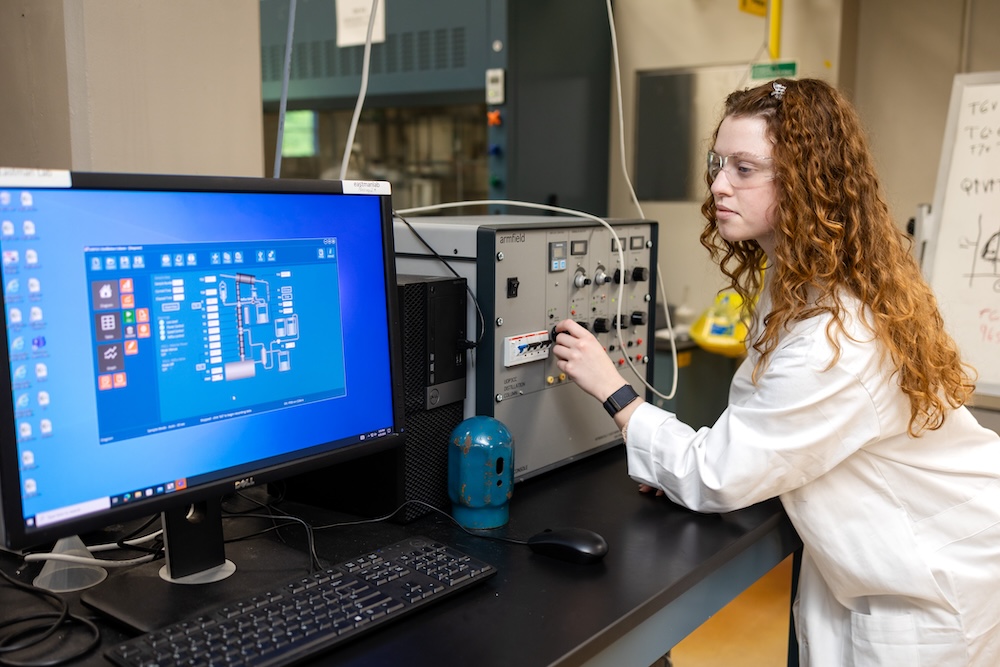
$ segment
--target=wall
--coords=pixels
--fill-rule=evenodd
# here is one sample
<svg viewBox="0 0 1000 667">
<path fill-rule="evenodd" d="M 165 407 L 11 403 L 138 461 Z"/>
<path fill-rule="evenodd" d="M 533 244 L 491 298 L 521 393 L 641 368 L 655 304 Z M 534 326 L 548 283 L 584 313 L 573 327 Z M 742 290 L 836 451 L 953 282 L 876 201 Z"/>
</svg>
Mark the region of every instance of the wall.
<svg viewBox="0 0 1000 667">
<path fill-rule="evenodd" d="M 918 204 L 932 204 L 954 75 L 961 72 L 1000 71 L 1000 40 L 995 39 L 1000 27 L 1000 4 L 992 0 L 969 0 L 950 2 L 931 0 L 865 0 L 860 6 L 858 28 L 858 61 L 864 65 L 858 69 L 854 101 L 870 132 L 870 137 L 891 208 L 900 226 L 915 214 Z"/>
<path fill-rule="evenodd" d="M 245 0 L 172 0 L 168 2 L 121 2 L 117 0 L 5 0 L 0 5 L 0 127 L 0 165 L 96 171 L 120 171 L 259 176 L 263 174 L 262 120 L 258 3 Z"/>
<path fill-rule="evenodd" d="M 671 0 L 618 0 L 614 5 L 621 71 L 627 164 L 631 172 L 634 141 L 634 99 L 636 72 L 677 68 L 739 65 L 761 59 L 765 42 L 765 20 L 739 11 L 735 1 Z M 699 312 L 710 305 L 722 282 L 719 273 L 698 241 L 703 225 L 699 202 L 641 202 L 645 216 L 661 223 L 659 261 L 668 301 L 676 304 L 686 297 L 686 303 Z M 842 24 L 845 4 L 853 8 L 853 0 L 799 0 L 783 3 L 781 58 L 798 61 L 798 75 L 817 77 L 836 83 L 841 76 Z M 614 217 L 633 217 L 637 215 L 624 180 L 618 144 L 618 115 L 616 110 L 612 117 L 610 199 L 610 214 Z M 709 133 L 718 119 L 717 111 L 705 126 Z M 716 109 L 721 110 L 722 98 L 717 100 Z"/>
</svg>

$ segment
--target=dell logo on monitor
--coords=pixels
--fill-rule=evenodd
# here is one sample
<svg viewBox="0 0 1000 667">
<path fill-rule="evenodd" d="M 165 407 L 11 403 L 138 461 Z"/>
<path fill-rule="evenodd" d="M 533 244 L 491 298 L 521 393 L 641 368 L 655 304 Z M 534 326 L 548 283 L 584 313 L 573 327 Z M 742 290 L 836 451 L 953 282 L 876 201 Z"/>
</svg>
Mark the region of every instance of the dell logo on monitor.
<svg viewBox="0 0 1000 667">
<path fill-rule="evenodd" d="M 241 490 L 256 485 L 253 476 L 246 478 L 235 482 L 235 490 Z"/>
</svg>

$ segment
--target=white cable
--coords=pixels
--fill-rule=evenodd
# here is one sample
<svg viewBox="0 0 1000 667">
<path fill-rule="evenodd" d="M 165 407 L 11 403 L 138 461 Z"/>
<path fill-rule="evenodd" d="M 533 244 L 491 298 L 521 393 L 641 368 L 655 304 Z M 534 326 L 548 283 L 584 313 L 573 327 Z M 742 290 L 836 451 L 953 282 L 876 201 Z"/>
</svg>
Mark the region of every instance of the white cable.
<svg viewBox="0 0 1000 667">
<path fill-rule="evenodd" d="M 373 31 L 379 0 L 373 0 L 370 14 L 364 51 L 361 79 L 361 86 L 345 145 L 344 154 L 342 160 L 340 174 L 340 180 L 346 180 L 346 176 L 360 114 L 363 107 L 368 86 L 370 58 Z"/>
<path fill-rule="evenodd" d="M 162 535 L 163 530 L 157 530 L 144 536 L 124 541 L 123 545 L 134 546 L 150 542 Z M 114 550 L 122 548 L 116 543 L 107 543 L 105 544 L 93 545 L 85 547 L 92 553 Z"/>
<path fill-rule="evenodd" d="M 634 189 L 632 181 L 628 172 L 625 143 L 624 129 L 625 119 L 623 109 L 623 96 L 621 86 L 621 72 L 615 24 L 611 0 L 606 0 L 606 4 L 611 40 L 618 119 L 618 139 L 621 168 L 631 198 L 642 220 L 646 218 Z M 669 338 L 673 368 L 671 388 L 666 396 L 653 389 L 656 395 L 665 400 L 671 400 L 676 394 L 679 378 L 677 359 L 676 338 L 669 315 L 669 310 L 660 268 L 657 260 L 656 269 L 657 281 L 662 296 L 667 319 L 666 323 L 669 334 Z M 653 343 L 655 350 L 655 337 Z M 655 332 L 655 320 L 653 328 Z"/>
<path fill-rule="evenodd" d="M 621 84 L 621 74 L 615 25 L 613 15 L 611 0 L 606 0 L 607 12 L 610 30 L 613 62 L 614 68 L 618 117 L 618 134 L 620 157 L 623 175 L 632 201 L 636 207 L 642 219 L 646 219 L 636 194 L 630 177 L 627 168 L 624 132 L 624 120 Z"/>
<path fill-rule="evenodd" d="M 626 267 L 621 242 L 616 232 L 610 224 L 604 219 L 582 211 L 543 204 L 508 200 L 474 200 L 437 204 L 398 210 L 396 213 L 401 216 L 450 208 L 484 205 L 501 205 L 530 208 L 566 214 L 586 218 L 600 223 L 610 231 L 615 242 L 620 269 L 620 280 L 618 284 L 618 289 L 616 311 L 617 322 L 616 333 L 619 346 L 630 368 L 644 385 L 653 393 L 663 399 L 668 400 L 673 397 L 662 394 L 640 374 L 634 365 L 629 355 L 624 352 L 625 347 L 621 334 L 622 314 L 621 310 L 623 299 Z M 655 340 L 650 343 L 655 345 Z"/>
<path fill-rule="evenodd" d="M 39 553 L 41 554 L 29 554 L 24 556 L 24 561 L 29 562 L 56 561 L 107 568 L 114 568 L 131 566 L 140 564 L 151 561 L 156 557 L 152 554 L 150 554 L 132 559 L 117 560 L 103 559 L 65 554 Z"/>
<path fill-rule="evenodd" d="M 278 179 L 280 175 L 283 141 L 283 133 L 289 81 L 291 58 L 293 47 L 294 24 L 297 0 L 290 0 L 289 9 L 289 16 L 286 39 L 282 81 L 282 89 L 279 108 L 277 136 L 273 177 Z"/>
</svg>

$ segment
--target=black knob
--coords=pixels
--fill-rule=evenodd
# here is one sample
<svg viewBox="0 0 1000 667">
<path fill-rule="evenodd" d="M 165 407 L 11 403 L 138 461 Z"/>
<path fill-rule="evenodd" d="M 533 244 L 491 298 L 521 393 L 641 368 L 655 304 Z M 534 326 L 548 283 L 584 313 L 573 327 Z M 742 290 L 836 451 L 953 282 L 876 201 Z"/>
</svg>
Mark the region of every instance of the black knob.
<svg viewBox="0 0 1000 667">
<path fill-rule="evenodd" d="M 589 323 L 586 321 L 582 320 L 578 320 L 577 323 L 583 328 L 587 330 L 589 330 Z"/>
<path fill-rule="evenodd" d="M 627 273 L 623 274 L 621 269 L 616 269 L 614 275 L 614 283 L 617 284 L 621 283 L 624 274 L 624 280 L 625 284 L 629 284 L 629 274 Z"/>
<path fill-rule="evenodd" d="M 620 324 L 617 316 L 615 316 L 614 323 L 616 328 L 623 329 L 627 329 L 629 325 L 627 320 L 623 319 L 623 320 Z"/>
<path fill-rule="evenodd" d="M 634 311 L 631 315 L 631 323 L 636 326 L 642 326 L 646 324 L 646 313 L 642 311 Z"/>
<path fill-rule="evenodd" d="M 645 267 L 635 267 L 632 272 L 632 279 L 637 282 L 647 281 L 649 278 L 649 269 Z"/>
<path fill-rule="evenodd" d="M 595 319 L 593 328 L 595 333 L 606 333 L 610 330 L 609 326 L 609 322 L 607 318 L 600 317 Z"/>
</svg>

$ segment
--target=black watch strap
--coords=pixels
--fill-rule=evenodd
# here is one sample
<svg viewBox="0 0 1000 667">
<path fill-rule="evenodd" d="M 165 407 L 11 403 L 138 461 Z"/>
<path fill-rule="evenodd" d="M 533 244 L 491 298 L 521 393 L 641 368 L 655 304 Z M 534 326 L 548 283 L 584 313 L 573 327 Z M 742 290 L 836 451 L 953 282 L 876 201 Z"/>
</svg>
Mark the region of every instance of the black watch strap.
<svg viewBox="0 0 1000 667">
<path fill-rule="evenodd" d="M 625 407 L 639 397 L 630 384 L 626 384 L 611 395 L 603 404 L 609 415 L 613 417 Z"/>
</svg>

